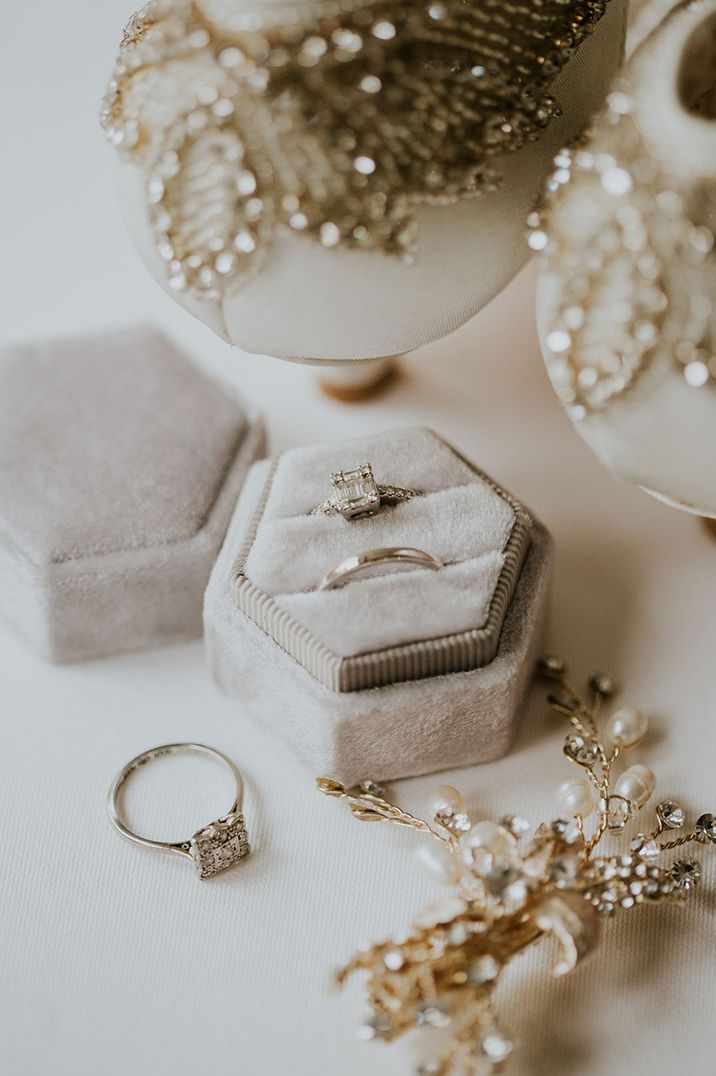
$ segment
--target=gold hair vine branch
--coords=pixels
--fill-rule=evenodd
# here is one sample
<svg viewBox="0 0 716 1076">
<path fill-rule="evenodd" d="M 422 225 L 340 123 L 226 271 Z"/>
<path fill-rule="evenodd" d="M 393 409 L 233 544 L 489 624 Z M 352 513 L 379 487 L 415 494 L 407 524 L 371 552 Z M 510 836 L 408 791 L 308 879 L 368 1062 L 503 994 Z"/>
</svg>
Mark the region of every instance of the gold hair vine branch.
<svg viewBox="0 0 716 1076">
<path fill-rule="evenodd" d="M 407 937 L 361 950 L 336 976 L 341 985 L 353 971 L 367 972 L 371 1016 L 361 1029 L 361 1038 L 391 1040 L 417 1026 L 450 1028 L 453 1038 L 446 1054 L 426 1059 L 418 1068 L 419 1076 L 464 1076 L 498 1071 L 507 1061 L 513 1046 L 499 1025 L 492 1003 L 492 992 L 505 965 L 528 945 L 552 934 L 561 950 L 552 972 L 563 976 L 597 945 L 603 919 L 645 903 L 662 901 L 681 902 L 700 879 L 700 865 L 683 857 L 664 864 L 661 857 L 692 841 L 716 845 L 716 816 L 701 814 L 693 828 L 687 828 L 684 810 L 672 799 L 658 802 L 653 823 L 619 854 L 599 854 L 603 836 L 620 833 L 651 797 L 656 781 L 650 768 L 632 764 L 614 780 L 613 769 L 623 753 L 640 743 L 647 730 L 647 716 L 630 706 L 614 711 L 600 732 L 602 704 L 615 693 L 611 678 L 598 674 L 589 679 L 589 700 L 573 687 L 559 658 L 541 660 L 540 672 L 555 683 L 549 704 L 574 727 L 564 742 L 564 753 L 582 772 L 559 786 L 565 817 L 540 826 L 529 841 L 524 840 L 531 826 L 517 817 L 472 822 L 460 793 L 450 786 L 440 786 L 430 799 L 431 823 L 415 817 L 388 801 L 372 780 L 351 788 L 329 778 L 318 778 L 318 789 L 328 795 L 346 799 L 353 815 L 361 821 L 390 821 L 429 835 L 432 841 L 420 850 L 428 866 L 454 891 L 450 897 L 415 921 Z"/>
<path fill-rule="evenodd" d="M 605 13 L 609 0 L 356 0 L 319 0 L 277 6 L 230 0 L 151 0 L 128 23 L 102 110 L 102 125 L 119 154 L 143 168 L 147 208 L 156 248 L 166 267 L 171 287 L 214 300 L 243 285 L 260 267 L 278 233 L 308 238 L 327 248 L 370 250 L 409 258 L 416 241 L 415 205 L 423 203 L 441 204 L 494 188 L 500 181 L 489 161 L 534 139 L 561 110 L 551 91 L 552 82 Z"/>
</svg>

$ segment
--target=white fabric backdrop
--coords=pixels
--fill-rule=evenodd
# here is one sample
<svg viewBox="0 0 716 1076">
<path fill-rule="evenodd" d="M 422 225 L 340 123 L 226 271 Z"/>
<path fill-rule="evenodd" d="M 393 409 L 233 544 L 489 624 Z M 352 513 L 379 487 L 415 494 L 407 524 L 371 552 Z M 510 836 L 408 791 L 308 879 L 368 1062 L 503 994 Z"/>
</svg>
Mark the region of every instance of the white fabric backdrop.
<svg viewBox="0 0 716 1076">
<path fill-rule="evenodd" d="M 339 999 L 324 992 L 328 971 L 360 943 L 400 929 L 436 892 L 413 861 L 413 835 L 355 823 L 339 805 L 312 792 L 312 776 L 260 730 L 240 722 L 209 680 L 200 643 L 72 668 L 41 665 L 0 627 L 0 1071 L 5 1076 L 289 1076 L 332 1070 L 350 1076 L 407 1074 L 426 1044 L 421 1035 L 391 1047 L 358 1043 L 353 1032 L 364 1010 L 357 982 Z M 594 666 L 613 670 L 627 687 L 626 695 L 653 713 L 654 734 L 638 755 L 656 768 L 661 791 L 682 799 L 688 810 L 716 809 L 713 610 L 716 606 L 716 546 L 694 521 L 610 480 L 571 429 L 542 372 L 533 324 L 533 273 L 528 271 L 472 324 L 412 357 L 403 382 L 374 405 L 352 409 L 317 397 L 310 370 L 231 352 L 166 298 L 140 267 L 121 228 L 111 185 L 112 161 L 96 127 L 96 106 L 127 4 L 73 0 L 73 8 L 44 2 L 15 7 L 2 39 L 2 127 L 0 333 L 4 340 L 90 329 L 151 316 L 268 411 L 274 448 L 424 422 L 437 428 L 545 518 L 559 543 L 552 642 L 581 674 Z M 716 858 L 703 849 L 704 885 L 685 909 L 645 908 L 610 925 L 603 951 L 567 981 L 547 980 L 547 952 L 536 949 L 514 966 L 500 994 L 507 1023 L 519 1039 L 515 1076 L 620 1076 L 713 1073 L 715 981 Z M 255 850 L 249 861 L 210 884 L 199 885 L 189 864 L 135 850 L 110 831 L 103 798 L 115 770 L 135 752 L 162 741 L 194 737 L 228 751 L 245 768 L 249 782 L 247 813 Z M 536 822 L 552 814 L 554 785 L 570 771 L 560 752 L 562 729 L 547 714 L 539 691 L 525 712 L 524 731 L 512 755 L 501 762 L 448 775 L 486 817 L 514 809 Z M 167 835 L 181 835 L 225 805 L 225 790 L 199 762 L 141 773 L 131 804 L 143 820 L 158 819 Z M 418 810 L 435 781 L 423 778 L 397 787 L 402 803 Z M 187 796 L 180 777 L 198 781 Z"/>
</svg>

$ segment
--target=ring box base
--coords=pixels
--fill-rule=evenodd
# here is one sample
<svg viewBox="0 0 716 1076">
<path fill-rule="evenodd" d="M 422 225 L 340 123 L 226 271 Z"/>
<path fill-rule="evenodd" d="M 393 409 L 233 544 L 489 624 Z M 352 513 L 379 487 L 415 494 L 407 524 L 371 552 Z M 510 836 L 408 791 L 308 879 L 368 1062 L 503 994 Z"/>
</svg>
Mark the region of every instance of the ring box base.
<svg viewBox="0 0 716 1076">
<path fill-rule="evenodd" d="M 370 776 L 382 781 L 497 759 L 509 751 L 516 729 L 520 707 L 542 644 L 551 576 L 552 540 L 545 528 L 532 518 L 531 539 L 502 627 L 495 656 L 481 667 L 352 691 L 333 690 L 322 683 L 238 606 L 231 590 L 235 564 L 256 522 L 256 513 L 272 469 L 271 460 L 252 467 L 205 597 L 205 635 L 211 668 L 218 684 L 226 694 L 237 701 L 237 715 L 252 717 L 283 741 L 317 775 L 325 772 L 348 784 Z M 342 519 L 332 519 L 333 526 L 356 527 Z M 421 572 L 414 572 L 412 586 L 418 586 Z M 354 543 L 361 531 L 346 532 Z M 286 561 L 290 564 L 292 552 L 285 550 Z"/>
</svg>

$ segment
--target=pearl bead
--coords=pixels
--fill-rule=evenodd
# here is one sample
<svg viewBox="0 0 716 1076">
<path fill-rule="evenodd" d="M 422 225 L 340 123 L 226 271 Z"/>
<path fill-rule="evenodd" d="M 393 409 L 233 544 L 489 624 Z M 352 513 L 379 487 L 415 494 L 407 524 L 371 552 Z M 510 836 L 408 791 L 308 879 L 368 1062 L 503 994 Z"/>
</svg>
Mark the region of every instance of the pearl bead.
<svg viewBox="0 0 716 1076">
<path fill-rule="evenodd" d="M 482 820 L 471 827 L 467 834 L 461 839 L 461 845 L 468 849 L 482 848 L 494 854 L 512 851 L 515 846 L 515 840 L 507 830 L 496 822 L 489 820 Z"/>
<path fill-rule="evenodd" d="M 631 706 L 626 706 L 616 711 L 609 720 L 607 727 L 608 734 L 613 744 L 620 740 L 624 747 L 628 748 L 636 745 L 642 740 L 648 730 L 648 718 L 644 713 Z"/>
<path fill-rule="evenodd" d="M 560 805 L 570 817 L 578 815 L 586 817 L 593 811 L 595 803 L 592 788 L 586 779 L 577 777 L 566 780 L 559 785 L 558 796 Z"/>
<path fill-rule="evenodd" d="M 465 803 L 462 795 L 455 787 L 448 785 L 439 785 L 431 794 L 428 799 L 428 809 L 430 817 L 435 818 L 439 813 L 454 814 L 462 813 L 465 809 Z"/>
<path fill-rule="evenodd" d="M 486 875 L 498 864 L 510 867 L 516 855 L 517 842 L 509 831 L 491 820 L 484 820 L 475 824 L 460 840 L 463 858 L 466 864 L 479 874 Z"/>
<path fill-rule="evenodd" d="M 431 839 L 421 844 L 416 851 L 416 857 L 423 867 L 434 877 L 446 885 L 452 885 L 458 880 L 460 872 L 460 865 L 458 857 L 445 845 Z"/>
<path fill-rule="evenodd" d="M 637 764 L 624 771 L 616 782 L 615 789 L 616 794 L 641 807 L 646 803 L 654 791 L 656 780 L 654 773 L 649 767 Z"/>
</svg>

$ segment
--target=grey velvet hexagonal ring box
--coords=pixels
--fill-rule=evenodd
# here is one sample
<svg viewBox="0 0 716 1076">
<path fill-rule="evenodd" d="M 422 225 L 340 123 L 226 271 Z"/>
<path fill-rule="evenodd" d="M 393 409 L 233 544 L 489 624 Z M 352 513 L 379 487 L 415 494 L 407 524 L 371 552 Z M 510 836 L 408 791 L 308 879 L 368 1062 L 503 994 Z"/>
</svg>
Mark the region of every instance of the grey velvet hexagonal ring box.
<svg viewBox="0 0 716 1076">
<path fill-rule="evenodd" d="M 409 428 L 349 442 L 292 449 L 273 461 L 262 461 L 250 470 L 205 598 L 205 634 L 214 675 L 225 692 L 241 701 L 240 715 L 248 712 L 283 740 L 317 774 L 326 772 L 344 781 L 397 778 L 498 758 L 510 748 L 523 698 L 540 646 L 547 605 L 552 555 L 551 536 L 523 505 L 432 431 Z M 384 505 L 373 515 L 354 519 L 312 510 L 330 495 L 330 474 L 353 470 L 369 462 L 377 483 L 417 490 L 420 496 Z M 431 554 L 440 564 L 439 571 L 420 569 L 362 577 L 334 590 L 319 589 L 324 573 L 350 556 L 383 547 L 413 547 Z"/>
<path fill-rule="evenodd" d="M 73 661 L 151 647 L 201 635 L 203 592 L 250 465 L 265 452 L 263 422 L 249 413 L 237 394 L 212 380 L 155 328 L 141 326 L 98 336 L 8 347 L 0 355 L 0 614 L 40 655 L 55 661 Z"/>
</svg>

